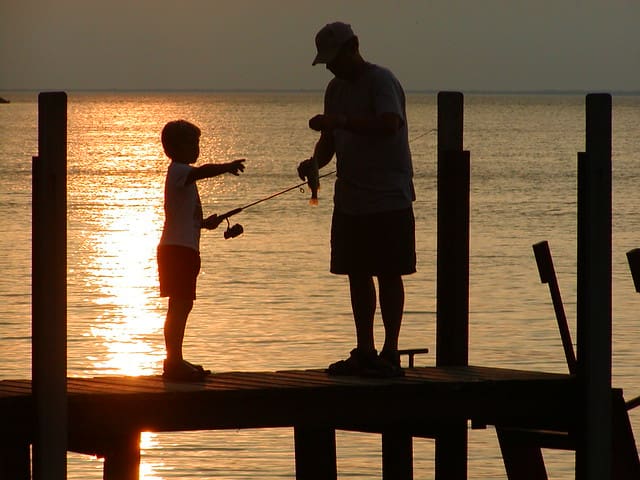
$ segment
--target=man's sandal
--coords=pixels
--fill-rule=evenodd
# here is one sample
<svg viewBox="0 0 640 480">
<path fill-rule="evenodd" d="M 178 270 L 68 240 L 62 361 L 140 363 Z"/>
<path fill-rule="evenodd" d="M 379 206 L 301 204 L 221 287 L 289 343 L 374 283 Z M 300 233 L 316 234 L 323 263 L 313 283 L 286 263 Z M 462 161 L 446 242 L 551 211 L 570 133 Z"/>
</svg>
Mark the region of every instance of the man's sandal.
<svg viewBox="0 0 640 480">
<path fill-rule="evenodd" d="M 336 376 L 358 376 L 374 378 L 390 378 L 404 376 L 404 372 L 399 365 L 395 365 L 385 359 L 378 356 L 376 351 L 366 352 L 362 352 L 356 348 L 351 351 L 349 358 L 331 364 L 326 370 L 329 375 Z"/>
</svg>

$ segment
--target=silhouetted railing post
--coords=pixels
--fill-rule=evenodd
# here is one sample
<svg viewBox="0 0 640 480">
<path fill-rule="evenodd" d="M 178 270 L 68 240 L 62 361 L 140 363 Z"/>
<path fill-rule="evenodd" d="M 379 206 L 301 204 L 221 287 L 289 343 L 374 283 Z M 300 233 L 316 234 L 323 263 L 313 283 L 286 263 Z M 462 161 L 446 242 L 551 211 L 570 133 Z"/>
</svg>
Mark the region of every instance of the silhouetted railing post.
<svg viewBox="0 0 640 480">
<path fill-rule="evenodd" d="M 586 96 L 586 152 L 578 153 L 578 224 L 577 257 L 578 261 L 577 298 L 577 371 L 581 389 L 582 413 L 576 458 L 576 480 L 611 480 L 612 435 L 611 378 L 612 306 L 611 293 L 612 216 L 611 157 L 611 96 L 607 94 L 591 94 Z"/>
<path fill-rule="evenodd" d="M 33 480 L 61 480 L 66 478 L 67 432 L 66 371 L 66 249 L 67 95 L 63 92 L 40 93 L 38 105 L 38 156 L 33 158 L 32 269 L 32 381 L 36 426 L 33 447 Z"/>
<path fill-rule="evenodd" d="M 463 95 L 458 92 L 439 92 L 438 97 L 438 172 L 437 247 L 437 315 L 436 366 L 463 366 L 468 364 L 469 258 L 469 200 L 470 178 L 469 152 L 463 150 Z M 436 480 L 458 480 L 467 478 L 467 420 L 453 422 L 436 436 Z"/>
<path fill-rule="evenodd" d="M 570 332 L 567 320 L 554 267 L 549 245 L 547 241 L 543 241 L 533 245 L 534 253 L 541 281 L 541 283 L 548 283 L 554 309 L 567 364 L 570 374 L 576 374 L 576 359 Z"/>
<path fill-rule="evenodd" d="M 629 266 L 632 276 L 632 278 L 636 292 L 640 293 L 640 248 L 635 248 L 635 249 L 628 251 L 626 255 L 628 260 Z"/>
</svg>

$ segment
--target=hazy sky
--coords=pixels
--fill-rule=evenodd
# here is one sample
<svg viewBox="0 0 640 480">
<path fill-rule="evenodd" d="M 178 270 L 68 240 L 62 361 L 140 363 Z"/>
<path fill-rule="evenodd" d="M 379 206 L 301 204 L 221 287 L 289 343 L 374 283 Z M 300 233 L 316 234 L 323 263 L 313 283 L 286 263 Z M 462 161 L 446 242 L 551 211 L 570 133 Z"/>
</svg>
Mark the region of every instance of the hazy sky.
<svg viewBox="0 0 640 480">
<path fill-rule="evenodd" d="M 25 89 L 126 89 L 322 89 L 332 75 L 321 65 L 312 68 L 315 32 L 326 23 L 337 19 L 351 23 L 361 41 L 361 52 L 366 59 L 392 68 L 407 90 L 577 90 L 598 91 L 640 90 L 640 0 L 227 0 L 0 0 L 0 90 Z"/>
</svg>

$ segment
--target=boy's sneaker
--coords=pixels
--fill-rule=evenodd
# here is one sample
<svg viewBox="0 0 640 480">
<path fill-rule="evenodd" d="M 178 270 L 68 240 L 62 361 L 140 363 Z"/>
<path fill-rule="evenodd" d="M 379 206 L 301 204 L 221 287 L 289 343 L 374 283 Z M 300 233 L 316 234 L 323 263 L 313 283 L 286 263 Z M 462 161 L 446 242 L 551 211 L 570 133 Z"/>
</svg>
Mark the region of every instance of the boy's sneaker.
<svg viewBox="0 0 640 480">
<path fill-rule="evenodd" d="M 184 360 L 176 362 L 169 362 L 165 359 L 163 363 L 163 372 L 162 377 L 166 380 L 180 382 L 198 382 L 203 380 L 207 376 L 211 374 L 211 370 L 205 370 L 202 366 L 194 365 Z"/>
</svg>

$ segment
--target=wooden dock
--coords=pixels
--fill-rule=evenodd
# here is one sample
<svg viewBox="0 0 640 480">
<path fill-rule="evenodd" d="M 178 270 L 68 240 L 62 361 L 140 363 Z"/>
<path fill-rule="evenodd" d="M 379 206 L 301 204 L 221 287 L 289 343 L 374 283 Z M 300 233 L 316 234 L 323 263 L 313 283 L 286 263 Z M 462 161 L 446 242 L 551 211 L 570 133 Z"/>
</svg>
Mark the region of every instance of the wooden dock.
<svg viewBox="0 0 640 480">
<path fill-rule="evenodd" d="M 298 478 L 331 478 L 335 468 L 335 430 L 355 430 L 393 435 L 397 438 L 435 437 L 452 422 L 470 421 L 475 425 L 492 425 L 572 431 L 578 422 L 576 407 L 578 392 L 575 377 L 568 375 L 475 366 L 456 367 L 419 367 L 406 369 L 406 377 L 391 379 L 373 379 L 354 377 L 332 377 L 320 370 L 304 370 L 269 372 L 232 372 L 215 374 L 200 383 L 165 382 L 160 376 L 128 377 L 68 378 L 68 450 L 105 457 L 105 478 L 136 479 L 139 460 L 139 436 L 141 431 L 157 432 L 255 428 L 294 427 L 296 439 L 296 469 Z M 3 429 L 4 465 L 14 463 L 13 472 L 24 471 L 35 429 L 35 419 L 30 380 L 2 380 L 0 384 L 0 412 Z M 411 470 L 411 465 L 400 465 L 395 457 L 387 455 L 387 469 Z M 308 448 L 315 454 L 305 455 Z"/>
</svg>

